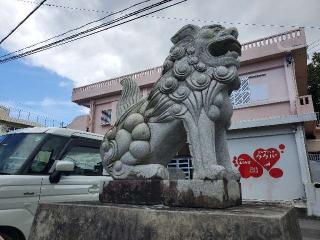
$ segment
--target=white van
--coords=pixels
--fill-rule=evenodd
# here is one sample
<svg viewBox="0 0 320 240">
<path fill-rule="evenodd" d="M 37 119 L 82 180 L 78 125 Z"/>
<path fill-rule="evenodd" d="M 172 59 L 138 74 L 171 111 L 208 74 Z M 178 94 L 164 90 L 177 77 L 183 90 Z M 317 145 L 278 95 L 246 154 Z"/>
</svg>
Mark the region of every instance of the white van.
<svg viewBox="0 0 320 240">
<path fill-rule="evenodd" d="M 23 240 L 28 239 L 29 234 L 33 220 L 38 204 L 44 202 L 90 201 L 98 201 L 99 189 L 99 185 L 101 181 L 111 177 L 103 176 L 103 169 L 100 156 L 99 149 L 103 136 L 95 134 L 68 129 L 58 128 L 30 128 L 11 132 L 0 139 L 0 236 L 6 240 Z"/>
</svg>

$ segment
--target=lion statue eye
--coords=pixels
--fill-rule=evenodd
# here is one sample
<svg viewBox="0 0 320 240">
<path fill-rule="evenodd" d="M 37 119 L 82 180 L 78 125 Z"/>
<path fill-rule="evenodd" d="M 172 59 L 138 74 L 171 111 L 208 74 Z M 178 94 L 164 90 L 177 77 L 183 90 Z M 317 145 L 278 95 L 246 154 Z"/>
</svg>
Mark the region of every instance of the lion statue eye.
<svg viewBox="0 0 320 240">
<path fill-rule="evenodd" d="M 201 38 L 205 38 L 210 39 L 214 37 L 215 35 L 215 31 L 212 29 L 206 29 L 202 31 L 201 32 L 200 34 Z"/>
</svg>

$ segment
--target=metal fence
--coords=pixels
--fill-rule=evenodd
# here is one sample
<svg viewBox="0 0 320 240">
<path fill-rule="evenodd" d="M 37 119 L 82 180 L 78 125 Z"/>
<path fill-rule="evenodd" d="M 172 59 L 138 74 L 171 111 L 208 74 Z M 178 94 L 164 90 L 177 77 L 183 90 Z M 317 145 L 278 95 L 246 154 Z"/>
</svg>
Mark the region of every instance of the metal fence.
<svg viewBox="0 0 320 240">
<path fill-rule="evenodd" d="M 316 112 L 316 116 L 317 118 L 316 122 L 317 126 L 320 126 L 320 113 L 318 112 Z"/>
<path fill-rule="evenodd" d="M 53 119 L 47 116 L 31 112 L 16 108 L 13 108 L 9 107 L 8 110 L 9 117 L 15 119 L 24 120 L 32 123 L 36 123 L 42 126 L 51 127 L 64 127 L 64 122 Z"/>
<path fill-rule="evenodd" d="M 192 162 L 192 158 L 189 156 L 184 157 L 180 156 L 177 156 L 168 164 L 168 168 L 176 169 L 180 169 L 185 173 L 186 179 L 188 179 L 192 178 L 193 169 Z"/>
<path fill-rule="evenodd" d="M 320 163 L 320 154 L 318 153 L 309 153 L 308 156 L 308 160 L 311 161 L 319 161 Z"/>
</svg>

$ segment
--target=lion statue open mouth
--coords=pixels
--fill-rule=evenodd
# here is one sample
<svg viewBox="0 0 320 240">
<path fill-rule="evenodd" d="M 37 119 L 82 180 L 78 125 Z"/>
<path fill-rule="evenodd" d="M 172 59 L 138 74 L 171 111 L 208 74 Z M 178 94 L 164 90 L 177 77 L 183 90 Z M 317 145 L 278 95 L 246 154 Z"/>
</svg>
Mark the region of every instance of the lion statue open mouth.
<svg viewBox="0 0 320 240">
<path fill-rule="evenodd" d="M 201 27 L 193 25 L 186 25 L 171 38 L 174 45 L 164 63 L 162 75 L 156 83 L 147 98 L 143 98 L 137 85 L 130 79 L 122 79 L 123 91 L 117 107 L 117 113 L 118 119 L 114 127 L 107 132 L 101 146 L 101 153 L 105 169 L 116 179 L 133 178 L 157 178 L 166 179 L 170 176 L 166 167 L 187 140 L 191 152 L 194 169 L 193 179 L 220 179 L 229 178 L 238 179 L 239 175 L 233 170 L 230 160 L 227 146 L 226 131 L 229 126 L 232 113 L 232 105 L 229 97 L 232 91 L 239 88 L 240 84 L 237 72 L 241 53 L 241 46 L 237 39 L 238 33 L 235 28 L 225 28 L 219 25 L 213 25 Z"/>
</svg>

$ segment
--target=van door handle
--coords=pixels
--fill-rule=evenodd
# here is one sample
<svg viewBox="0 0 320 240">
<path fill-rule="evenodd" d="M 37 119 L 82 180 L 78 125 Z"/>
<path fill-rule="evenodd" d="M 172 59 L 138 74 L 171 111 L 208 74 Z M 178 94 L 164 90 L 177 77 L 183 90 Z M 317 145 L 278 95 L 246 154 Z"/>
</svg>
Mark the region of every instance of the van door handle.
<svg viewBox="0 0 320 240">
<path fill-rule="evenodd" d="M 93 185 L 88 188 L 88 192 L 91 193 L 98 193 L 99 191 L 99 186 L 95 184 Z"/>
<path fill-rule="evenodd" d="M 34 192 L 25 192 L 24 195 L 26 196 L 30 196 L 34 195 Z"/>
</svg>

